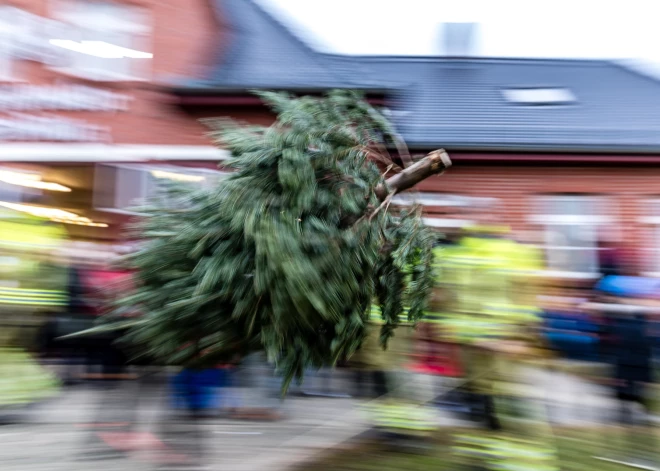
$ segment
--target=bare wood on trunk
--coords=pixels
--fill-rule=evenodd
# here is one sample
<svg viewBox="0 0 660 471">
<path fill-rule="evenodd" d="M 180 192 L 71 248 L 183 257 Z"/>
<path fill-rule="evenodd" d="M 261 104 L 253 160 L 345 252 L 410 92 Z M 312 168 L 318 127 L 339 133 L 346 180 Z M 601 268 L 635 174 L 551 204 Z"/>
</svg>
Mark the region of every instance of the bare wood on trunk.
<svg viewBox="0 0 660 471">
<path fill-rule="evenodd" d="M 378 186 L 375 190 L 376 195 L 380 201 L 384 201 L 389 195 L 393 195 L 409 189 L 430 176 L 441 173 L 452 164 L 447 152 L 443 149 L 439 149 L 430 153 L 425 157 L 406 168 L 399 173 L 387 179 L 385 184 Z"/>
</svg>

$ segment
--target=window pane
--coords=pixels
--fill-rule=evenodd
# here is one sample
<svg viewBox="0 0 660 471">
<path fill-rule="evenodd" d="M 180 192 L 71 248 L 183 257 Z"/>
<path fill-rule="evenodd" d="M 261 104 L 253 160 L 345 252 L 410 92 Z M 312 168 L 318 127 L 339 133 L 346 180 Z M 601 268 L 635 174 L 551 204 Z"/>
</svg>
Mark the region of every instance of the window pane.
<svg viewBox="0 0 660 471">
<path fill-rule="evenodd" d="M 607 213 L 606 202 L 603 198 L 587 196 L 557 195 L 557 196 L 540 197 L 537 202 L 535 213 L 545 215 L 570 215 L 574 216 L 581 215 L 587 216 L 598 215 L 604 215 Z"/>
<path fill-rule="evenodd" d="M 393 204 L 406 205 L 419 204 L 425 206 L 445 206 L 454 207 L 467 206 L 469 203 L 469 199 L 461 196 L 438 193 L 419 193 L 412 192 L 399 194 L 392 199 Z"/>
<path fill-rule="evenodd" d="M 74 50 L 69 51 L 70 67 L 93 79 L 123 79 L 143 76 L 145 71 L 145 58 L 134 54 L 149 52 L 143 49 L 150 29 L 145 12 L 137 7 L 106 1 L 97 2 L 69 0 L 55 3 L 55 13 L 58 18 L 70 25 L 75 32 L 68 35 L 76 44 L 58 46 Z"/>
<path fill-rule="evenodd" d="M 548 268 L 552 270 L 584 272 L 596 272 L 597 266 L 596 232 L 594 227 L 581 225 L 572 226 L 566 225 L 559 225 L 549 227 L 546 234 L 547 240 L 547 250 Z"/>
<path fill-rule="evenodd" d="M 558 195 L 538 198 L 537 207 L 537 212 L 534 216 L 535 220 L 545 225 L 546 243 L 546 256 L 549 269 L 558 271 L 587 272 L 592 273 L 598 271 L 598 225 L 607 220 L 602 216 L 606 216 L 604 202 L 602 198 L 587 196 Z"/>
<path fill-rule="evenodd" d="M 72 52 L 75 56 L 75 67 L 82 69 L 119 76 L 131 76 L 131 59 L 125 58 L 107 58 L 76 52 Z M 84 29 L 81 33 L 81 41 L 102 41 L 117 46 L 129 48 L 132 46 L 130 36 L 110 32 L 106 32 L 102 30 L 94 31 L 90 29 Z"/>
<path fill-rule="evenodd" d="M 11 59 L 13 44 L 12 38 L 17 34 L 14 24 L 15 12 L 15 8 L 4 6 L 0 6 L 0 78 L 11 78 Z"/>
</svg>

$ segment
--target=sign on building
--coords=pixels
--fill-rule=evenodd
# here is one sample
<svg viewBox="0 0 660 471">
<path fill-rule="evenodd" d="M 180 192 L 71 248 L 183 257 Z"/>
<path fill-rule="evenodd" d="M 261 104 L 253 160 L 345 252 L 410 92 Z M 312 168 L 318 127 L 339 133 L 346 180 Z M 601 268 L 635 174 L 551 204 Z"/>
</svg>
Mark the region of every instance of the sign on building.
<svg viewBox="0 0 660 471">
<path fill-rule="evenodd" d="M 23 84 L 10 84 L 8 85 L 0 85 L 0 111 L 99 111 L 110 112 L 127 111 L 131 96 L 110 91 L 82 85 L 72 84 L 39 85 Z"/>
<path fill-rule="evenodd" d="M 58 116 L 36 116 L 12 113 L 8 118 L 0 118 L 0 141 L 37 141 L 78 142 L 110 142 L 110 130 L 106 127 L 89 124 L 84 121 L 65 118 Z"/>
</svg>

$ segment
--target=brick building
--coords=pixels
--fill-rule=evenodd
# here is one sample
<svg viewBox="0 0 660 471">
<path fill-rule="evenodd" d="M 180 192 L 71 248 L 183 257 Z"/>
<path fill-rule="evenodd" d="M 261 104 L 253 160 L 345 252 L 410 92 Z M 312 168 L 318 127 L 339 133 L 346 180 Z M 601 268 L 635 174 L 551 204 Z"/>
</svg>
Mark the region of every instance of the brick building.
<svg viewBox="0 0 660 471">
<path fill-rule="evenodd" d="M 129 1 L 14 0 L 0 9 L 0 98 L 0 157 L 3 169 L 31 171 L 45 181 L 69 187 L 70 192 L 16 190 L 17 185 L 0 182 L 1 201 L 65 209 L 100 225 L 67 224 L 72 237 L 83 240 L 117 240 L 130 202 L 149 193 L 154 176 L 176 178 L 183 172 L 205 180 L 225 154 L 210 145 L 197 118 L 228 115 L 248 122 L 267 124 L 274 118 L 248 90 L 257 88 L 316 94 L 332 88 L 362 89 L 372 103 L 386 107 L 412 150 L 421 153 L 440 147 L 449 149 L 455 166 L 446 175 L 426 181 L 419 189 L 431 224 L 442 227 L 470 224 L 470 215 L 461 209 L 472 196 L 497 201 L 490 211 L 517 232 L 524 231 L 546 246 L 549 269 L 588 278 L 597 270 L 599 240 L 614 236 L 631 246 L 635 270 L 660 273 L 660 254 L 655 250 L 660 236 L 660 193 L 655 184 L 660 168 L 660 83 L 632 69 L 607 61 L 490 59 L 471 57 L 469 26 L 447 25 L 445 38 L 454 57 L 355 57 L 325 54 L 315 51 L 254 0 L 135 0 Z"/>
<path fill-rule="evenodd" d="M 660 192 L 657 183 L 660 172 L 660 81 L 619 63 L 597 60 L 488 59 L 471 56 L 471 25 L 445 25 L 445 50 L 455 51 L 453 57 L 352 57 L 316 52 L 255 0 L 216 0 L 211 2 L 224 26 L 223 42 L 218 43 L 217 63 L 204 76 L 178 81 L 170 90 L 181 108 L 192 118 L 227 114 L 253 123 L 268 123 L 273 118 L 247 90 L 257 88 L 314 94 L 332 88 L 362 89 L 373 103 L 385 106 L 413 151 L 422 153 L 442 146 L 450 151 L 455 166 L 446 175 L 423 182 L 417 197 L 425 204 L 429 223 L 440 227 L 471 224 L 470 215 L 460 208 L 474 196 L 494 202 L 489 211 L 500 221 L 545 247 L 548 269 L 564 277 L 591 279 L 598 271 L 599 248 L 603 242 L 615 243 L 626 252 L 631 271 L 653 273 L 660 272 L 660 254 L 657 249 L 660 236 Z"/>
<path fill-rule="evenodd" d="M 0 5 L 0 194 L 0 203 L 12 203 L 14 208 L 34 213 L 34 206 L 64 210 L 80 217 L 68 219 L 65 225 L 71 236 L 79 240 L 112 241 L 117 239 L 131 201 L 148 193 L 155 178 L 178 177 L 184 166 L 215 168 L 223 153 L 210 145 L 204 134 L 204 127 L 172 103 L 163 85 L 180 76 L 204 75 L 206 64 L 214 64 L 217 45 L 222 42 L 218 20 L 206 0 L 139 0 L 135 1 L 37 0 L 11 0 Z M 26 179 L 55 183 L 71 191 L 37 190 L 25 185 Z M 206 178 L 207 172 L 197 172 L 201 178 Z"/>
</svg>

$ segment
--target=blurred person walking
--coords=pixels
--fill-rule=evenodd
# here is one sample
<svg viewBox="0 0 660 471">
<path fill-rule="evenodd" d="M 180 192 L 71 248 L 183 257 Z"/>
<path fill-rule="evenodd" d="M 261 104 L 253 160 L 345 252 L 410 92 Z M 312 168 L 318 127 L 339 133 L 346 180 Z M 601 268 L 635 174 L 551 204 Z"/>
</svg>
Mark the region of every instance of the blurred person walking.
<svg viewBox="0 0 660 471">
<path fill-rule="evenodd" d="M 456 437 L 458 454 L 472 464 L 475 454 L 488 457 L 477 464 L 491 469 L 551 469 L 556 460 L 548 422 L 544 412 L 526 392 L 529 360 L 537 359 L 544 354 L 540 338 L 541 312 L 537 304 L 538 275 L 543 267 L 539 251 L 532 246 L 513 240 L 508 229 L 492 224 L 491 217 L 487 217 L 484 224 L 468 228 L 457 247 L 442 258 L 441 279 L 454 299 L 448 305 L 444 328 L 446 335 L 461 347 L 466 386 L 477 403 L 475 408 L 488 430 L 507 432 L 485 439 L 477 435 L 461 434 Z"/>
<path fill-rule="evenodd" d="M 3 413 L 0 417 L 0 423 L 11 423 L 12 419 L 11 415 L 24 407 L 55 395 L 59 388 L 59 382 L 55 376 L 41 365 L 27 350 L 21 340 L 17 329 L 5 326 L 0 331 L 0 409 Z"/>
<path fill-rule="evenodd" d="M 282 378 L 277 372 L 274 362 L 269 361 L 265 352 L 255 352 L 243 357 L 237 365 L 232 376 L 235 386 L 238 382 L 240 386 L 240 406 L 233 411 L 230 417 L 236 419 L 273 421 L 283 418 L 282 405 L 283 399 L 281 391 Z"/>
<path fill-rule="evenodd" d="M 614 353 L 617 396 L 621 403 L 621 423 L 635 423 L 628 405 L 634 403 L 646 406 L 646 385 L 652 382 L 652 343 L 648 333 L 648 324 L 645 313 L 639 311 L 618 316 L 612 326 L 616 332 Z"/>
<path fill-rule="evenodd" d="M 399 325 L 396 335 L 388 341 L 388 346 L 385 351 L 380 342 L 381 327 L 384 323 L 379 305 L 371 305 L 367 336 L 360 348 L 351 359 L 349 364 L 358 369 L 357 378 L 358 396 L 369 400 L 365 406 L 370 419 L 377 429 L 398 437 L 423 436 L 435 429 L 436 425 L 432 409 L 426 405 L 434 398 L 427 385 L 419 382 L 418 373 L 409 369 L 409 361 L 414 350 L 415 328 L 408 320 L 408 314 L 406 308 L 399 316 Z"/>
<path fill-rule="evenodd" d="M 589 305 L 593 309 L 597 309 L 607 317 L 608 321 L 605 325 L 605 334 L 609 340 L 609 359 L 613 368 L 613 376 L 617 398 L 621 403 L 619 418 L 622 423 L 631 423 L 632 417 L 628 410 L 628 403 L 645 404 L 645 386 L 653 381 L 652 374 L 653 340 L 647 316 L 649 309 L 639 297 L 644 297 L 644 291 L 657 289 L 660 284 L 654 280 L 632 277 L 609 276 L 602 279 L 596 287 L 599 303 Z"/>
<path fill-rule="evenodd" d="M 467 397 L 456 390 L 452 390 L 450 394 L 440 394 L 440 386 L 446 387 L 447 378 L 456 379 L 462 375 L 460 360 L 460 348 L 456 343 L 449 341 L 443 326 L 446 319 L 449 315 L 447 311 L 453 295 L 442 282 L 442 261 L 444 257 L 451 257 L 453 249 L 457 248 L 460 241 L 460 233 L 456 230 L 439 237 L 433 250 L 436 282 L 429 303 L 429 308 L 416 330 L 412 369 L 419 375 L 425 378 L 433 403 L 454 411 L 465 411 L 469 409 Z"/>
<path fill-rule="evenodd" d="M 653 382 L 653 340 L 648 315 L 651 312 L 658 309 L 647 301 L 657 295 L 660 285 L 656 279 L 620 276 L 606 276 L 599 281 L 595 288 L 597 296 L 594 303 L 589 303 L 588 308 L 599 311 L 607 320 L 604 334 L 609 338 L 608 358 L 612 371 L 613 392 L 618 404 L 616 422 L 626 428 L 626 439 L 619 450 L 613 449 L 626 458 L 618 461 L 635 464 L 651 457 L 643 442 L 652 439 L 651 447 L 656 448 L 655 432 L 647 428 L 651 425 L 649 418 L 650 398 L 648 386 Z"/>
</svg>

